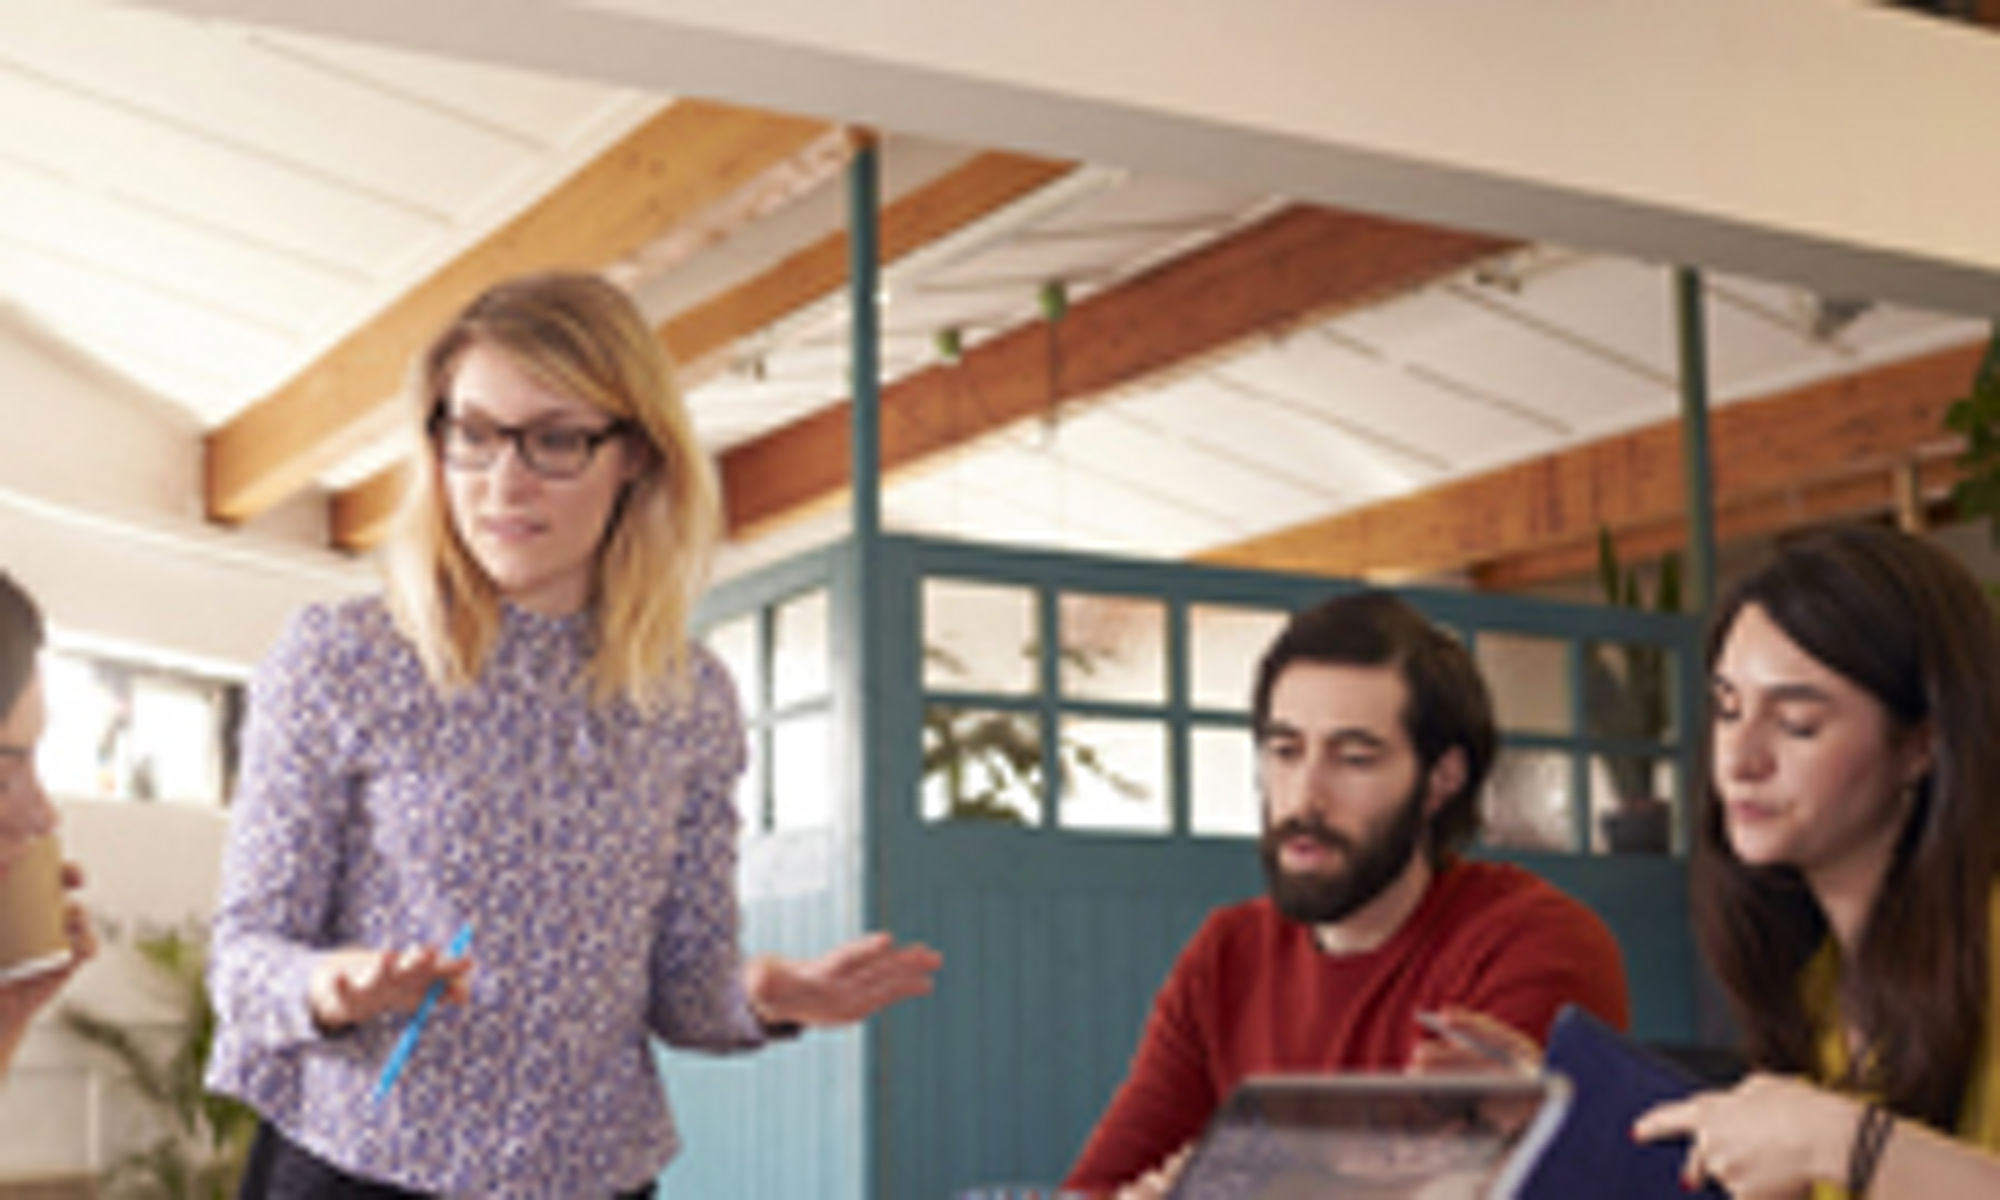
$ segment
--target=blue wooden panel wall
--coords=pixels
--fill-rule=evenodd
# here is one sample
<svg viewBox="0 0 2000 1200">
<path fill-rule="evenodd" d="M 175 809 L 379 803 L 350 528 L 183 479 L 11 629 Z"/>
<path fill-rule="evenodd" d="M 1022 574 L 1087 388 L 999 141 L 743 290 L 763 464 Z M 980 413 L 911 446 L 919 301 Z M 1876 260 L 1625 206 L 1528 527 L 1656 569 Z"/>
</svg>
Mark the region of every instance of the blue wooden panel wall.
<svg viewBox="0 0 2000 1200">
<path fill-rule="evenodd" d="M 660 1059 L 683 1144 L 682 1153 L 660 1178 L 662 1194 L 671 1200 L 817 1198 L 828 1200 L 870 1200 L 866 1179 L 869 1114 L 866 1032 L 851 1030 L 834 1033 L 819 1032 L 748 1055 L 714 1056 L 661 1049 Z M 861 926 L 860 821 L 851 796 L 845 796 L 830 829 L 782 833 L 759 832 L 756 813 L 747 813 L 739 874 L 744 946 L 748 952 L 812 956 L 854 936 Z M 701 629 L 819 588 L 839 590 L 847 563 L 840 553 L 814 550 L 712 591 L 695 623 Z M 836 678 L 833 708 L 836 730 L 851 719 L 852 690 Z M 750 704 L 756 681 L 738 679 L 737 687 Z"/>
<path fill-rule="evenodd" d="M 1651 855 L 1588 856 L 1481 851 L 1479 856 L 1514 862 L 1537 873 L 1591 907 L 1617 937 L 1624 957 L 1632 1008 L 1632 1033 L 1648 1041 L 1683 1043 L 1697 1040 L 1696 992 L 1693 975 L 1698 957 L 1689 920 L 1685 860 Z"/>
<path fill-rule="evenodd" d="M 746 847 L 746 946 L 812 954 L 865 928 L 885 928 L 935 944 L 947 956 L 937 993 L 848 1034 L 819 1035 L 736 1062 L 667 1055 L 668 1076 L 687 1149 L 663 1179 L 668 1197 L 942 1200 L 967 1183 L 1059 1178 L 1123 1074 L 1154 992 L 1179 949 L 1208 910 L 1261 892 L 1254 850 L 1247 840 L 1131 836 L 977 824 L 924 825 L 918 815 L 923 704 L 921 578 L 926 574 L 1161 597 L 1171 604 L 1218 603 L 1295 608 L 1345 585 L 1330 580 L 974 547 L 890 536 L 870 548 L 869 613 L 858 611 L 857 552 L 845 544 L 779 566 L 711 596 L 708 616 L 746 611 L 811 585 L 833 585 L 834 727 L 843 744 L 837 825 L 820 837 L 751 837 Z M 1620 939 L 1633 985 L 1636 1030 L 1644 1037 L 1686 1041 L 1694 1031 L 1694 953 L 1687 925 L 1684 865 L 1679 859 L 1511 855 L 1597 909 Z M 1452 592 L 1413 592 L 1413 602 L 1458 629 L 1502 628 L 1562 637 L 1671 639 L 1684 654 L 1693 646 L 1688 626 L 1661 618 Z M 1681 728 L 1691 728 L 1692 701 L 1684 696 Z M 1185 717 L 1184 705 L 1170 699 L 1167 717 Z"/>
<path fill-rule="evenodd" d="M 850 1031 L 817 1033 L 746 1055 L 717 1056 L 661 1049 L 660 1058 L 684 1148 L 661 1178 L 662 1194 L 674 1200 L 714 1197 L 813 1197 L 828 1200 L 863 1200 L 863 1158 L 866 1107 L 863 1032 Z M 752 839 L 745 846 L 743 870 L 743 943 L 750 951 L 813 956 L 851 936 L 856 923 L 852 885 L 841 875 L 843 839 L 829 835 L 791 834 Z"/>
<path fill-rule="evenodd" d="M 1183 943 L 1212 908 L 1262 894 L 1254 849 L 1245 841 L 1165 844 L 1158 840 L 1051 836 L 1027 829 L 936 827 L 920 881 L 895 900 L 895 925 L 946 950 L 948 964 L 935 997 L 889 1019 L 890 1037 L 911 1050 L 885 1063 L 881 1117 L 895 1133 L 891 1160 L 880 1165 L 883 1196 L 943 1196 L 975 1182 L 1060 1179 L 1124 1073 L 1152 998 Z M 1682 865 L 1673 859 L 1507 855 L 1594 907 L 1624 949 L 1638 1036 L 1687 1042 L 1693 1030 L 1691 956 Z"/>
<path fill-rule="evenodd" d="M 878 923 L 932 940 L 948 957 L 938 996 L 882 1021 L 874 1047 L 876 1194 L 897 1200 L 944 1197 L 972 1183 L 1059 1180 L 1124 1072 L 1155 989 L 1186 939 L 1209 909 L 1262 892 L 1254 851 L 1248 840 L 1126 836 L 974 824 L 925 825 L 916 815 L 922 706 L 920 578 L 927 573 L 1070 590 L 1158 596 L 1175 603 L 1224 603 L 1296 608 L 1353 583 L 1030 552 L 1000 551 L 890 537 L 876 555 L 877 702 L 890 710 L 878 731 L 870 822 L 869 903 Z M 1693 957 L 1680 859 L 1516 856 L 1597 910 L 1620 940 L 1634 984 L 1635 1028 L 1642 1036 L 1687 1041 L 1693 1030 Z M 1685 624 L 1625 613 L 1455 592 L 1410 592 L 1413 603 L 1464 633 L 1491 627 L 1568 638 L 1667 637 L 1682 653 L 1692 646 Z M 1166 717 L 1184 716 L 1186 708 L 1170 697 Z M 1045 654 L 1059 641 L 1042 635 Z"/>
<path fill-rule="evenodd" d="M 1182 945 L 1211 907 L 1255 894 L 1259 886 L 1254 854 L 1239 842 L 1171 845 L 1157 839 L 1057 838 L 1023 828 L 938 826 L 922 863 L 891 901 L 900 927 L 944 949 L 948 962 L 935 997 L 884 1022 L 886 1087 L 880 1112 L 896 1139 L 878 1175 L 885 1196 L 942 1196 L 971 1183 L 1059 1179 L 1124 1072 L 1154 993 Z"/>
</svg>

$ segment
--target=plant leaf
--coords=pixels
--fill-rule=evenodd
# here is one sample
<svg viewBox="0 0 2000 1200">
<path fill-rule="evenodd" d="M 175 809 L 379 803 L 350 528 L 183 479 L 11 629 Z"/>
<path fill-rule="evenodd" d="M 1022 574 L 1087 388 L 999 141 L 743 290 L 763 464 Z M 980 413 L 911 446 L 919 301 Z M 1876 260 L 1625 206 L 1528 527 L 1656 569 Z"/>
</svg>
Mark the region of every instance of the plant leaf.
<svg viewBox="0 0 2000 1200">
<path fill-rule="evenodd" d="M 1598 532 L 1598 572 L 1600 585 L 1606 604 L 1618 605 L 1620 596 L 1619 579 L 1621 571 L 1608 527 L 1600 526 Z"/>
<path fill-rule="evenodd" d="M 1656 609 L 1664 613 L 1679 613 L 1683 611 L 1682 579 L 1682 556 L 1677 552 L 1671 552 L 1663 557 L 1660 565 Z"/>
</svg>

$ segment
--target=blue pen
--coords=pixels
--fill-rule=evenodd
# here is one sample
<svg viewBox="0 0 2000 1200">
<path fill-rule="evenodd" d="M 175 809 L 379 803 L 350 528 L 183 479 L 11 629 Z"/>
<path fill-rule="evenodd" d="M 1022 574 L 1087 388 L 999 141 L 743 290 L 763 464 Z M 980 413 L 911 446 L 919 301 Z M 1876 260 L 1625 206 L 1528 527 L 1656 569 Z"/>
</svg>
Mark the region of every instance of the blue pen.
<svg viewBox="0 0 2000 1200">
<path fill-rule="evenodd" d="M 442 980 L 432 983 L 426 991 L 409 1023 L 403 1030 L 384 1065 L 373 1093 L 373 1100 L 379 1104 L 390 1091 L 414 1050 L 424 1025 L 446 987 Z M 474 925 L 468 920 L 456 933 L 446 950 L 446 957 L 451 959 L 461 958 L 470 951 Z"/>
</svg>

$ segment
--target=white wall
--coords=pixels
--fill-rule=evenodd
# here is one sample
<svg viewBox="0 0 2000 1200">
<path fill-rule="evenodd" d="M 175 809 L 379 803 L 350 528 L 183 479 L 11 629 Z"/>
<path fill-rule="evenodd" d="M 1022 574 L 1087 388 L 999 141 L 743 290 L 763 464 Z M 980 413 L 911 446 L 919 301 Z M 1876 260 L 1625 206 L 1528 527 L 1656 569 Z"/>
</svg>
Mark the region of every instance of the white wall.
<svg viewBox="0 0 2000 1200">
<path fill-rule="evenodd" d="M 56 349 L 0 312 L 0 564 L 38 596 L 57 641 L 107 648 L 138 658 L 240 674 L 248 672 L 298 605 L 373 587 L 373 569 L 316 547 L 320 511 L 313 499 L 239 532 L 216 529 L 200 520 L 200 433 L 190 419 L 98 368 Z M 219 809 L 74 800 L 63 805 L 66 856 L 84 865 L 88 880 L 84 895 L 107 944 L 103 955 L 80 972 L 62 998 L 144 1027 L 166 1015 L 155 981 L 130 947 L 135 937 L 205 920 L 212 904 L 226 816 Z M 32 1031 L 0 1096 L 0 1181 L 88 1172 L 149 1134 L 141 1113 L 113 1077 L 87 1060 L 45 1017 Z"/>
<path fill-rule="evenodd" d="M 35 593 L 57 634 L 119 645 L 157 657 L 193 659 L 242 671 L 257 661 L 289 613 L 303 603 L 369 588 L 375 576 L 369 567 L 316 546 L 318 508 L 312 499 L 248 530 L 222 531 L 200 520 L 200 434 L 191 421 L 155 399 L 0 318 L 0 514 L 0 564 Z"/>
</svg>

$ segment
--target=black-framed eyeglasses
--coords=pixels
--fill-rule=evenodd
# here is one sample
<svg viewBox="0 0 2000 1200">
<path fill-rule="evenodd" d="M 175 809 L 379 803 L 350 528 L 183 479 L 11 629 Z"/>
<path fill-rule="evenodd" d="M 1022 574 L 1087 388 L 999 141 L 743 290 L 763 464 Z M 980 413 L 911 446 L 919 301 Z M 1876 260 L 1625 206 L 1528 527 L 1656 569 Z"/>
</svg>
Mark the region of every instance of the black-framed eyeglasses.
<svg viewBox="0 0 2000 1200">
<path fill-rule="evenodd" d="M 455 470 L 478 471 L 490 468 L 498 459 L 504 446 L 511 441 L 522 462 L 536 474 L 549 479 L 573 479 L 587 470 L 600 446 L 632 431 L 633 422 L 623 417 L 593 428 L 569 423 L 560 418 L 541 420 L 520 425 L 503 424 L 480 416 L 456 416 L 440 405 L 432 414 L 428 429 L 445 465 Z"/>
</svg>

